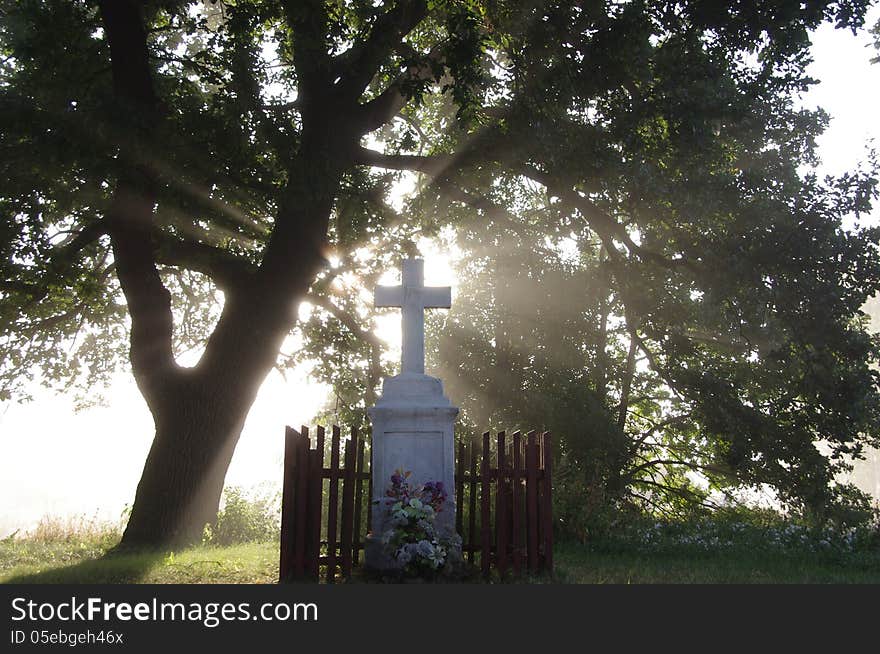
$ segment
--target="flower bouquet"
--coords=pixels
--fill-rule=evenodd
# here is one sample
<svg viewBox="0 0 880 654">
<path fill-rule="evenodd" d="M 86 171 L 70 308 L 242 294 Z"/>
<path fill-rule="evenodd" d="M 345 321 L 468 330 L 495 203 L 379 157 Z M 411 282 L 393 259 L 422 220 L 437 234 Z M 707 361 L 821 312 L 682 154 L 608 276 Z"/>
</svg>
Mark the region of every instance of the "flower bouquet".
<svg viewBox="0 0 880 654">
<path fill-rule="evenodd" d="M 383 548 L 403 576 L 415 578 L 435 578 L 442 574 L 450 574 L 461 561 L 461 538 L 456 534 L 450 535 L 438 534 L 435 524 L 435 518 L 443 509 L 443 505 L 447 498 L 447 493 L 442 482 L 429 482 L 413 488 L 408 481 L 411 473 L 398 470 L 391 476 L 391 484 L 386 492 L 386 501 L 389 527 L 382 536 Z"/>
</svg>

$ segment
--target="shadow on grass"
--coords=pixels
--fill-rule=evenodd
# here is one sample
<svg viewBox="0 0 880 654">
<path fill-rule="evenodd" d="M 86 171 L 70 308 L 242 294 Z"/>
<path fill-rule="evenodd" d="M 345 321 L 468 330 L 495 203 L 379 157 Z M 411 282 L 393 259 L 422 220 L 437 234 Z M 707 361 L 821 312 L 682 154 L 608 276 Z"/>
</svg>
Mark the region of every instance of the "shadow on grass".
<svg viewBox="0 0 880 654">
<path fill-rule="evenodd" d="M 98 558 L 85 560 L 66 566 L 61 566 L 30 573 L 25 573 L 9 577 L 3 580 L 3 584 L 117 584 L 140 583 L 153 567 L 162 562 L 166 554 L 159 550 L 135 552 L 131 551 L 117 552 L 111 551 Z"/>
</svg>

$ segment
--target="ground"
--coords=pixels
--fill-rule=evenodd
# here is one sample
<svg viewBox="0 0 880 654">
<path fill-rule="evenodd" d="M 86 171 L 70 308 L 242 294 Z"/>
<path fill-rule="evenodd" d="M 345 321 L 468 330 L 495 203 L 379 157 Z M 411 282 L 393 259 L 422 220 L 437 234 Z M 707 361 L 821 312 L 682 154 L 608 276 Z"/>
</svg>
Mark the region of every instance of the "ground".
<svg viewBox="0 0 880 654">
<path fill-rule="evenodd" d="M 204 545 L 178 552 L 105 555 L 115 542 L 113 533 L 95 533 L 5 539 L 0 542 L 0 583 L 273 583 L 277 581 L 278 543 L 274 540 L 225 546 Z M 697 550 L 687 547 L 664 549 L 653 552 L 649 549 L 596 547 L 571 541 L 559 543 L 555 551 L 556 569 L 555 581 L 565 583 L 637 584 L 642 583 L 880 583 L 880 552 L 757 552 L 738 549 Z M 531 581 L 542 583 L 552 580 L 542 577 Z"/>
</svg>

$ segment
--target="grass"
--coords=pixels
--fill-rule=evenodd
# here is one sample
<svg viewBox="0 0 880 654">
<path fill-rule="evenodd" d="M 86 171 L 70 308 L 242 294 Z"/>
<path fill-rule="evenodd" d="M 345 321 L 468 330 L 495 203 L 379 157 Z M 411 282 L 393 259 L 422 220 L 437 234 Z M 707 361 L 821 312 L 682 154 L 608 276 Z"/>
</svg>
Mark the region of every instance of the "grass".
<svg viewBox="0 0 880 654">
<path fill-rule="evenodd" d="M 555 549 L 555 564 L 561 582 L 581 584 L 748 584 L 753 583 L 776 584 L 809 583 L 880 583 L 880 553 L 856 553 L 845 556 L 827 555 L 803 552 L 773 552 L 757 553 L 739 550 L 696 551 L 685 547 L 679 550 L 669 549 L 655 553 L 623 549 L 617 551 L 591 548 L 578 543 L 560 543 Z"/>
<path fill-rule="evenodd" d="M 106 549 L 103 544 L 86 541 L 39 541 L 17 539 L 0 543 L 0 583 L 275 583 L 277 579 L 278 541 L 221 546 L 200 546 L 173 553 L 132 553 L 104 556 Z M 634 551 L 598 551 L 577 543 L 558 543 L 555 553 L 557 581 L 579 584 L 732 583 L 880 583 L 880 556 L 853 556 L 844 560 L 810 555 L 779 554 L 758 556 L 744 552 L 720 552 L 666 551 L 654 554 Z"/>
<path fill-rule="evenodd" d="M 672 583 L 698 584 L 759 583 L 880 583 L 880 549 L 875 545 L 848 550 L 834 549 L 820 551 L 794 546 L 760 548 L 755 540 L 733 541 L 732 546 L 711 547 L 683 544 L 680 539 L 665 538 L 651 543 L 628 541 L 608 542 L 586 545 L 572 541 L 558 543 L 555 549 L 556 582 L 583 584 L 649 584 Z M 203 545 L 176 552 L 110 553 L 120 536 L 120 526 L 81 519 L 76 521 L 44 520 L 33 532 L 0 540 L 0 583 L 273 583 L 277 581 L 278 541 L 273 539 L 256 542 L 222 545 Z M 546 584 L 548 578 L 523 580 Z"/>
<path fill-rule="evenodd" d="M 2 565 L 4 569 L 0 575 L 0 583 L 95 583 L 99 584 L 132 583 L 154 584 L 271 583 L 277 582 L 277 543 L 251 543 L 222 547 L 209 546 L 192 548 L 178 553 L 129 553 L 97 557 L 82 556 L 77 562 L 65 564 L 57 561 L 18 563 L 14 561 L 7 567 L 9 552 L 3 551 Z"/>
<path fill-rule="evenodd" d="M 119 540 L 121 533 L 119 525 L 79 519 L 68 521 L 45 519 L 35 530 L 22 536 L 18 535 L 0 541 L 0 583 L 204 583 L 273 583 L 277 581 L 278 541 L 234 544 L 223 546 L 205 545 L 174 552 L 128 552 L 116 554 L 109 552 Z"/>
</svg>

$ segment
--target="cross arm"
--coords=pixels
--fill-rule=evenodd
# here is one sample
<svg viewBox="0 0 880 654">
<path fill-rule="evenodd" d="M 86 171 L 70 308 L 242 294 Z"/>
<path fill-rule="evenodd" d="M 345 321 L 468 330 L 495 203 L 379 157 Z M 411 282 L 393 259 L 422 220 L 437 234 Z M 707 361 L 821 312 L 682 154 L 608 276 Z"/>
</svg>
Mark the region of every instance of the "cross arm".
<svg viewBox="0 0 880 654">
<path fill-rule="evenodd" d="M 403 286 L 376 286 L 374 293 L 374 307 L 402 307 L 404 302 Z"/>
<path fill-rule="evenodd" d="M 426 308 L 451 308 L 451 287 L 426 287 L 422 290 L 423 306 Z"/>
</svg>

